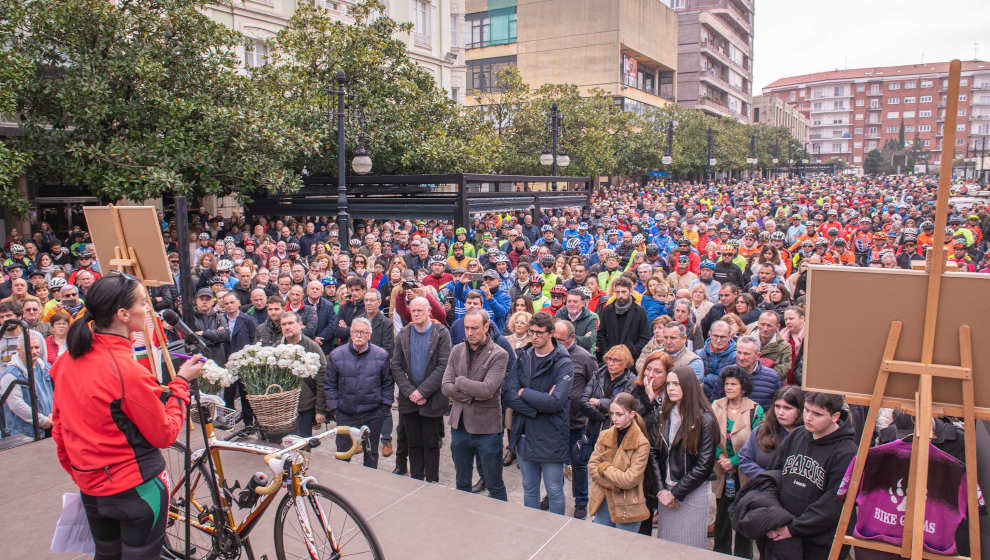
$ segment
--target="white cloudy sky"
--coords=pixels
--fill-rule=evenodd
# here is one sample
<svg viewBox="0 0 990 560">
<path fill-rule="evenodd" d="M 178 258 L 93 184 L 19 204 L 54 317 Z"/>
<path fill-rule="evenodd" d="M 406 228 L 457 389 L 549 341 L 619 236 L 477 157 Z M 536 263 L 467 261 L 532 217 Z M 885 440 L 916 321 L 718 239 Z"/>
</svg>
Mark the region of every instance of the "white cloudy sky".
<svg viewBox="0 0 990 560">
<path fill-rule="evenodd" d="M 978 58 L 990 61 L 990 0 L 755 0 L 754 76 L 753 93 L 758 95 L 764 86 L 781 77 L 846 68 L 895 65 L 974 58 L 974 43 L 978 43 Z"/>
</svg>

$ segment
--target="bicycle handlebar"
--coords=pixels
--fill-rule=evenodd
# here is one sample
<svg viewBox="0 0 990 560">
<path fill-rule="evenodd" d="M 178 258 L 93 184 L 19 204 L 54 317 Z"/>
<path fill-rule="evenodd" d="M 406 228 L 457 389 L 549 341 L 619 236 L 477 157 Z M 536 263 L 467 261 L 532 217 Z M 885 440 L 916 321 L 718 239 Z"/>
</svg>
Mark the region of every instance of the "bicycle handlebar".
<svg viewBox="0 0 990 560">
<path fill-rule="evenodd" d="M 352 440 L 352 445 L 348 450 L 341 452 L 335 452 L 335 457 L 343 461 L 362 451 L 362 442 L 369 438 L 370 430 L 366 425 L 359 428 L 344 426 L 337 426 L 335 428 L 309 438 L 303 438 L 299 436 L 291 436 L 299 439 L 291 445 L 265 456 L 264 461 L 273 474 L 271 482 L 265 486 L 254 488 L 257 494 L 263 496 L 276 492 L 281 485 L 285 475 L 285 462 L 292 457 L 294 452 L 304 449 L 310 449 L 319 445 L 319 441 L 331 435 L 349 435 Z"/>
</svg>

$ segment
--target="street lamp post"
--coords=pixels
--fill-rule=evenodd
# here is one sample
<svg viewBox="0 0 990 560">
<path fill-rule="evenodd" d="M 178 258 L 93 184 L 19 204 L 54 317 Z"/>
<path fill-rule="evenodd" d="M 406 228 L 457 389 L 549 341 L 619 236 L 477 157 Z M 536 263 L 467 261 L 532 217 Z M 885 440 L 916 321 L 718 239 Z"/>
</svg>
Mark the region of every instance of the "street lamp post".
<svg viewBox="0 0 990 560">
<path fill-rule="evenodd" d="M 755 134 L 752 134 L 750 142 L 750 151 L 749 156 L 746 161 L 749 166 L 749 180 L 752 182 L 753 179 L 754 167 L 757 162 L 756 153 L 755 154 L 756 146 L 756 138 Z"/>
<path fill-rule="evenodd" d="M 667 124 L 666 139 L 666 148 L 664 156 L 661 158 L 661 162 L 666 166 L 667 166 L 668 182 L 670 181 L 672 158 L 672 149 L 674 125 L 674 121 L 670 120 Z"/>
<path fill-rule="evenodd" d="M 347 93 L 346 89 L 347 77 L 343 70 L 339 70 L 336 74 L 337 89 L 330 91 L 331 96 L 336 95 L 337 101 L 337 109 L 336 113 L 337 123 L 337 221 L 339 232 L 339 240 L 345 250 L 348 246 L 349 240 L 349 210 L 347 198 L 347 191 L 346 138 L 345 127 L 347 116 Z M 359 174 L 365 174 L 371 171 L 372 161 L 365 146 L 363 131 L 360 131 L 359 145 L 352 163 L 353 170 Z M 359 121 L 363 126 L 363 110 L 359 110 Z"/>
<path fill-rule="evenodd" d="M 775 171 L 777 166 L 779 162 L 779 145 L 777 140 L 775 140 L 774 147 L 774 154 L 772 159 L 772 163 L 774 167 Z"/>
<path fill-rule="evenodd" d="M 713 131 L 710 126 L 707 130 L 707 147 L 706 170 L 706 182 L 710 188 L 711 186 L 711 167 L 716 165 L 717 161 L 712 156 Z"/>
<path fill-rule="evenodd" d="M 792 179 L 793 171 L 793 162 L 792 149 L 792 145 L 788 141 L 788 179 Z"/>
<path fill-rule="evenodd" d="M 556 177 L 558 174 L 558 168 L 566 168 L 570 162 L 570 158 L 566 148 L 558 147 L 566 131 L 562 116 L 559 110 L 557 102 L 552 102 L 547 118 L 547 122 L 545 128 L 545 133 L 551 145 L 545 147 L 540 157 L 540 163 L 545 166 L 550 166 L 552 176 Z M 552 184 L 552 190 L 557 191 L 557 184 L 555 180 Z"/>
</svg>

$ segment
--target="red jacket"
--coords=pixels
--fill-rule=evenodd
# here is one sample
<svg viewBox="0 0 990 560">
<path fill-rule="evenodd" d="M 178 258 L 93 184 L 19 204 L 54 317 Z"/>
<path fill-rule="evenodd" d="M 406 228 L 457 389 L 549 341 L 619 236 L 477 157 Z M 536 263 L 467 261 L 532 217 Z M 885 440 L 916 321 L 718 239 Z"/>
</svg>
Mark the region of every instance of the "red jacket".
<svg viewBox="0 0 990 560">
<path fill-rule="evenodd" d="M 109 334 L 93 334 L 92 350 L 77 359 L 65 353 L 52 367 L 50 372 L 55 388 L 52 418 L 54 438 L 60 463 L 83 493 L 95 496 L 108 496 L 133 488 L 158 475 L 166 468 L 160 449 L 171 445 L 179 434 L 189 400 L 189 385 L 183 377 L 177 377 L 169 385 L 172 398 L 163 398 L 163 389 L 144 367 L 134 360 L 131 339 Z"/>
</svg>

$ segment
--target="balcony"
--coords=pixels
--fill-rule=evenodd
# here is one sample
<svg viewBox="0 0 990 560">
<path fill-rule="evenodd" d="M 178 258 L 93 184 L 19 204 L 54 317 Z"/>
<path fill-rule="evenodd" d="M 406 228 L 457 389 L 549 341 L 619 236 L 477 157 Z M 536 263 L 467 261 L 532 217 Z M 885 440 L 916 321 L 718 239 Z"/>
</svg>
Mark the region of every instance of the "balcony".
<svg viewBox="0 0 990 560">
<path fill-rule="evenodd" d="M 865 94 L 869 97 L 882 97 L 883 95 L 882 91 L 878 90 L 871 90 Z"/>
<path fill-rule="evenodd" d="M 813 109 L 809 112 L 812 114 L 838 113 L 847 113 L 852 111 L 851 106 L 846 108 L 831 108 L 825 109 L 827 108 L 817 109 L 818 110 Z"/>
</svg>

